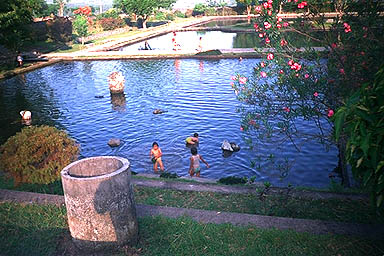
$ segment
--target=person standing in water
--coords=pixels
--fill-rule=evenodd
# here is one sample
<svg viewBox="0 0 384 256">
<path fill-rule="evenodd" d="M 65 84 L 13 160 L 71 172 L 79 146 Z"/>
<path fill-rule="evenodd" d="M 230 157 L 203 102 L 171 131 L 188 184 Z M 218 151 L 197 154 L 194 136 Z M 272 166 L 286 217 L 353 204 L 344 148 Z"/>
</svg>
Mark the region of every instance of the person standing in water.
<svg viewBox="0 0 384 256">
<path fill-rule="evenodd" d="M 158 165 L 160 166 L 160 170 L 163 171 L 164 171 L 164 167 L 161 159 L 162 153 L 162 152 L 157 142 L 153 142 L 151 151 L 150 152 L 150 157 L 153 164 L 154 171 L 156 174 L 158 169 Z"/>
<path fill-rule="evenodd" d="M 200 170 L 201 172 L 200 163 L 200 159 L 208 168 L 210 167 L 209 165 L 198 152 L 196 147 L 192 147 L 191 149 L 191 153 L 192 155 L 190 158 L 190 162 L 189 173 L 191 177 L 193 177 L 195 173 L 197 177 L 200 177 Z"/>
</svg>

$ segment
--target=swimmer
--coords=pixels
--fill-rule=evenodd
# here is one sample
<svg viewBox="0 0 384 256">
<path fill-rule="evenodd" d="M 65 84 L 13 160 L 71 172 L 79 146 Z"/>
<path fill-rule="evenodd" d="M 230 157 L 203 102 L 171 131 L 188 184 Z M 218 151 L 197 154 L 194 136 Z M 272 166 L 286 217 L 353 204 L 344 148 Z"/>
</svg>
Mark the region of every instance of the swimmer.
<svg viewBox="0 0 384 256">
<path fill-rule="evenodd" d="M 153 142 L 151 151 L 150 152 L 151 161 L 152 161 L 154 165 L 153 164 L 154 172 L 157 173 L 158 165 L 160 165 L 160 170 L 163 171 L 164 171 L 164 167 L 161 159 L 162 153 L 162 152 L 157 142 Z"/>
<path fill-rule="evenodd" d="M 192 178 L 196 173 L 197 178 L 198 177 L 200 177 L 200 173 L 201 169 L 200 164 L 200 159 L 208 168 L 210 167 L 209 165 L 198 152 L 196 147 L 192 147 L 194 148 L 191 148 L 191 152 L 192 156 L 190 158 L 190 162 L 189 173 Z"/>
<path fill-rule="evenodd" d="M 189 137 L 186 139 L 186 143 L 192 145 L 194 145 L 198 143 L 199 142 L 198 133 L 194 133 L 193 137 Z"/>
</svg>

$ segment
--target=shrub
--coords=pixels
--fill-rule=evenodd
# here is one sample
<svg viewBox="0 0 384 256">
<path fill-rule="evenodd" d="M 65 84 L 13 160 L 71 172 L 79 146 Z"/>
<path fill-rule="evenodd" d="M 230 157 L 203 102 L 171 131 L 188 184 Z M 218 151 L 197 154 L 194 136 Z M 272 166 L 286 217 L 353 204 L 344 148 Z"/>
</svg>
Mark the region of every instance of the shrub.
<svg viewBox="0 0 384 256">
<path fill-rule="evenodd" d="M 166 18 L 166 14 L 163 12 L 157 12 L 155 15 L 155 20 L 165 20 Z"/>
<path fill-rule="evenodd" d="M 180 177 L 175 173 L 163 172 L 165 173 L 161 173 L 160 176 L 160 178 L 165 178 L 174 179 Z"/>
<path fill-rule="evenodd" d="M 14 178 L 16 186 L 22 183 L 48 184 L 60 179 L 60 171 L 71 162 L 76 160 L 79 152 L 79 146 L 65 132 L 49 126 L 30 126 L 22 129 L 22 131 L 11 137 L 0 148 L 0 166 L 4 172 Z"/>
<path fill-rule="evenodd" d="M 186 18 L 186 15 L 182 12 L 177 10 L 177 11 L 174 12 L 174 15 L 179 18 Z"/>
<path fill-rule="evenodd" d="M 248 179 L 245 177 L 227 176 L 229 177 L 221 178 L 217 181 L 220 183 L 229 185 L 234 184 L 243 184 L 247 183 Z"/>
<path fill-rule="evenodd" d="M 167 13 L 166 16 L 166 20 L 168 20 L 173 21 L 174 19 L 174 15 L 170 13 Z"/>
<path fill-rule="evenodd" d="M 124 27 L 126 25 L 123 19 L 119 18 L 103 18 L 98 21 L 98 22 L 105 32 L 107 30 L 112 30 L 118 28 Z"/>
<path fill-rule="evenodd" d="M 119 18 L 119 14 L 117 10 L 113 8 L 112 8 L 108 10 L 107 11 L 102 13 L 102 14 L 97 15 L 97 20 L 99 20 L 105 18 Z"/>
</svg>

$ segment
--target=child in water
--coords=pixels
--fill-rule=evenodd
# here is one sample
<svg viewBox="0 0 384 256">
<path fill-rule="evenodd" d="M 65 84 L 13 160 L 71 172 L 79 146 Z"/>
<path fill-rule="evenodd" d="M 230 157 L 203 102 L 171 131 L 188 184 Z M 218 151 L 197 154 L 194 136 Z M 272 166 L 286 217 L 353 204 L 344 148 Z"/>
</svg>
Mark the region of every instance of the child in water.
<svg viewBox="0 0 384 256">
<path fill-rule="evenodd" d="M 192 178 L 196 172 L 196 176 L 199 177 L 200 177 L 200 169 L 201 171 L 200 164 L 200 159 L 203 163 L 207 164 L 206 165 L 208 169 L 210 167 L 208 163 L 205 161 L 201 155 L 199 155 L 196 147 L 192 147 L 191 149 L 191 153 L 192 155 L 190 158 L 190 164 L 189 173 Z"/>
<path fill-rule="evenodd" d="M 193 137 L 189 137 L 186 139 L 186 143 L 190 145 L 194 145 L 198 143 L 199 142 L 198 133 L 194 133 Z"/>
<path fill-rule="evenodd" d="M 153 142 L 151 151 L 150 152 L 150 156 L 152 163 L 153 161 L 154 167 L 153 165 L 155 174 L 156 173 L 158 168 L 158 165 L 160 165 L 160 170 L 163 171 L 164 171 L 164 169 L 163 164 L 161 159 L 162 153 L 161 149 L 160 149 L 158 144 L 157 142 Z"/>
</svg>

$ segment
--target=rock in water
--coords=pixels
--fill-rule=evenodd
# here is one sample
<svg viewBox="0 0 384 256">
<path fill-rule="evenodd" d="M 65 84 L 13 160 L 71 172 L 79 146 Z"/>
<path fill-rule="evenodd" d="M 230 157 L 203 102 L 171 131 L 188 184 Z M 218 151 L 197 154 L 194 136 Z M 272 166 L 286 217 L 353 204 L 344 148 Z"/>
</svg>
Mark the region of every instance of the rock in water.
<svg viewBox="0 0 384 256">
<path fill-rule="evenodd" d="M 112 138 L 108 141 L 108 145 L 112 147 L 117 147 L 121 144 L 121 140 L 117 138 Z"/>
<path fill-rule="evenodd" d="M 230 144 L 227 140 L 224 140 L 222 144 L 221 149 L 227 151 L 233 151 L 233 150 Z"/>
<path fill-rule="evenodd" d="M 240 146 L 233 142 L 230 142 L 230 145 L 232 149 L 234 152 L 238 152 L 240 150 Z"/>
</svg>

